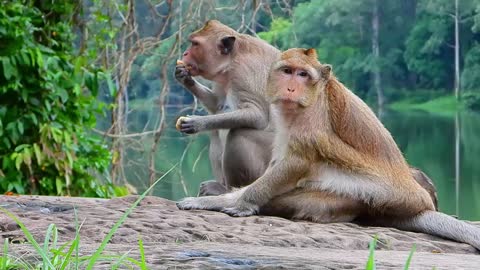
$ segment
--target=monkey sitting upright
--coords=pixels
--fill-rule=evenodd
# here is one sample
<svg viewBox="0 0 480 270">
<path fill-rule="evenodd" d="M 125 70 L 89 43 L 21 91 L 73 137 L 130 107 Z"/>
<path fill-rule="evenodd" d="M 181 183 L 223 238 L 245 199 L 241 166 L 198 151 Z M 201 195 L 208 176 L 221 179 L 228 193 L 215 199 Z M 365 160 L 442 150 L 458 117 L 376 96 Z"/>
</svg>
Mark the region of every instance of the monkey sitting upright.
<svg viewBox="0 0 480 270">
<path fill-rule="evenodd" d="M 270 108 L 266 95 L 266 85 L 271 65 L 280 54 L 280 51 L 259 38 L 239 33 L 218 21 L 211 20 L 206 22 L 204 26 L 191 34 L 189 38 L 191 45 L 184 53 L 181 61 L 177 62 L 175 73 L 176 79 L 188 90 L 197 97 L 211 115 L 205 116 L 194 116 L 180 117 L 177 122 L 177 129 L 187 134 L 210 130 L 210 161 L 216 181 L 209 181 L 202 183 L 199 195 L 216 195 L 226 192 L 231 188 L 248 185 L 264 173 L 270 162 L 274 135 L 274 130 L 271 125 Z M 411 172 L 416 180 L 430 193 L 436 205 L 436 190 L 432 182 L 422 171 L 412 168 Z M 213 88 L 209 89 L 195 80 L 196 75 L 213 82 Z M 221 109 L 226 101 L 228 95 L 233 112 L 226 112 Z M 219 130 L 225 130 L 228 134 L 225 142 L 220 135 Z"/>
<path fill-rule="evenodd" d="M 200 189 L 200 195 L 210 195 L 227 192 L 231 187 L 239 187 L 249 184 L 262 175 L 268 166 L 271 156 L 273 137 L 273 128 L 271 124 L 270 105 L 266 100 L 265 89 L 270 67 L 281 52 L 277 49 L 261 39 L 238 32 L 216 20 L 208 20 L 202 28 L 190 34 L 189 38 L 191 45 L 184 53 L 181 61 L 177 63 L 175 74 L 177 80 L 194 95 L 198 98 L 210 114 L 205 116 L 181 116 L 177 122 L 177 129 L 186 134 L 192 134 L 204 131 L 210 131 L 210 160 L 215 177 L 218 182 L 210 181 L 203 184 Z M 196 75 L 213 82 L 213 88 L 209 89 L 195 80 Z M 227 112 L 221 109 L 227 101 L 232 110 Z M 225 140 L 219 130 L 225 130 L 227 134 Z"/>
<path fill-rule="evenodd" d="M 373 224 L 392 226 L 400 229 L 423 232 L 467 243 L 480 250 L 480 228 L 435 211 L 434 203 L 428 192 L 415 181 L 405 160 L 392 137 L 366 104 L 338 81 L 331 72 L 331 66 L 319 63 L 314 49 L 291 49 L 282 53 L 280 59 L 272 65 L 266 91 L 270 101 L 274 104 L 277 127 L 272 160 L 264 175 L 248 186 L 224 195 L 185 199 L 177 203 L 179 209 L 203 209 L 221 211 L 234 216 L 246 216 L 262 213 L 312 220 L 318 222 L 352 221 L 358 218 L 365 218 Z"/>
</svg>

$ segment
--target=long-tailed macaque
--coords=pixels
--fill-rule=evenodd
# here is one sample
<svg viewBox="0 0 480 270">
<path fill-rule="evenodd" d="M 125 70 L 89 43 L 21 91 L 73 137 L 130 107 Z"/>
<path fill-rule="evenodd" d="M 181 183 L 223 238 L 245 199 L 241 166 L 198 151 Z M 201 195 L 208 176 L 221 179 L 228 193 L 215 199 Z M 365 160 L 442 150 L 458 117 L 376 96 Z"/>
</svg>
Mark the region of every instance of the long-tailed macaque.
<svg viewBox="0 0 480 270">
<path fill-rule="evenodd" d="M 223 195 L 184 199 L 176 204 L 182 209 L 203 209 L 221 211 L 234 216 L 246 216 L 265 213 L 322 222 L 349 221 L 368 218 L 372 224 L 391 226 L 406 230 L 423 232 L 470 244 L 480 250 L 480 228 L 436 211 L 430 194 L 415 181 L 407 164 L 391 135 L 365 103 L 339 82 L 331 72 L 331 66 L 319 63 L 314 49 L 290 49 L 281 54 L 280 59 L 273 64 L 267 86 L 268 99 L 274 106 L 277 126 L 272 160 L 264 174 L 250 185 Z"/>
<path fill-rule="evenodd" d="M 281 52 L 258 38 L 239 33 L 217 21 L 211 19 L 200 29 L 191 34 L 189 38 L 191 45 L 184 53 L 181 61 L 177 62 L 175 77 L 183 86 L 196 96 L 210 114 L 210 116 L 196 116 L 180 117 L 177 122 L 177 128 L 184 133 L 190 134 L 210 129 L 210 146 L 209 153 L 212 170 L 217 181 L 208 181 L 201 185 L 199 195 L 216 195 L 224 193 L 231 187 L 239 187 L 248 185 L 263 174 L 271 158 L 272 145 L 274 136 L 273 128 L 270 124 L 270 110 L 265 94 L 265 88 L 271 64 Z M 434 184 L 422 171 L 412 168 L 412 173 L 417 181 L 430 193 L 436 204 L 436 192 Z M 214 82 L 213 88 L 209 89 L 191 77 L 199 76 Z M 219 129 L 229 129 L 226 143 L 222 137 Z M 227 95 L 233 112 L 226 112 Z"/>
<path fill-rule="evenodd" d="M 211 131 L 210 140 L 210 158 L 214 174 L 218 182 L 208 182 L 200 188 L 200 195 L 224 193 L 231 187 L 240 187 L 250 183 L 262 175 L 266 169 L 271 157 L 273 137 L 273 128 L 271 124 L 270 105 L 265 98 L 265 87 L 271 65 L 281 52 L 262 40 L 245 34 L 241 34 L 217 21 L 209 20 L 202 28 L 191 34 L 189 38 L 191 45 L 184 53 L 181 62 L 177 63 L 175 75 L 178 81 L 198 98 L 211 115 L 203 116 L 185 116 L 178 118 L 177 127 L 182 133 L 191 134 L 203 131 Z M 200 76 L 213 82 L 213 88 L 209 90 L 191 77 Z M 227 131 L 226 141 L 222 141 L 221 128 Z M 223 110 L 227 101 L 231 111 Z"/>
</svg>

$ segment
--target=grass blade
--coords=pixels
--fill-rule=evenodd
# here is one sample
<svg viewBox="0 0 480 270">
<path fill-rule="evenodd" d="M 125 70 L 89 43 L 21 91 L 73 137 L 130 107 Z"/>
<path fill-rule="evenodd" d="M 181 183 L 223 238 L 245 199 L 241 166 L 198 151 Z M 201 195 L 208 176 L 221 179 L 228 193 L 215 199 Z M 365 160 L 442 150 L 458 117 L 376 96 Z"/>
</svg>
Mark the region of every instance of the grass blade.
<svg viewBox="0 0 480 270">
<path fill-rule="evenodd" d="M 29 242 L 34 248 L 37 252 L 42 258 L 43 262 L 47 264 L 45 265 L 49 267 L 43 269 L 47 269 L 56 269 L 55 268 L 51 262 L 47 255 L 40 246 L 33 236 L 25 226 L 20 220 L 19 218 L 15 216 L 15 215 L 4 208 L 0 206 L 0 211 L 4 212 L 4 213 L 16 222 L 20 227 L 25 236 Z"/>
<path fill-rule="evenodd" d="M 131 207 L 127 209 L 120 219 L 116 222 L 93 255 L 92 256 L 88 265 L 87 266 L 86 270 L 91 270 L 103 251 L 113 235 L 123 223 L 131 212 L 134 210 L 141 200 L 143 200 L 153 187 L 173 170 L 178 164 L 176 164 L 171 168 L 163 175 L 158 179 L 143 193 L 139 197 L 132 205 Z"/>
<path fill-rule="evenodd" d="M 146 263 L 144 249 L 143 242 L 141 236 L 139 238 L 139 250 L 141 258 L 141 269 L 144 270 L 148 270 Z"/>
<path fill-rule="evenodd" d="M 3 253 L 2 257 L 0 257 L 2 260 L 2 264 L 0 269 L 7 269 L 7 264 L 9 260 L 7 255 L 8 253 L 8 238 L 5 238 L 4 242 Z"/>
<path fill-rule="evenodd" d="M 79 243 L 78 233 L 77 235 L 76 233 L 74 240 L 73 240 L 67 253 L 64 257 L 64 260 L 60 268 L 62 270 L 66 269 L 66 268 L 69 264 L 71 261 L 71 256 L 74 250 L 78 247 Z"/>
<path fill-rule="evenodd" d="M 127 252 L 120 257 L 115 264 L 115 265 L 112 266 L 112 270 L 117 270 L 120 265 L 124 264 L 124 260 L 126 259 L 130 252 L 129 250 L 128 252 Z"/>
<path fill-rule="evenodd" d="M 76 246 L 75 247 L 75 268 L 73 269 L 78 270 L 79 268 L 79 262 L 80 264 L 79 257 L 79 253 L 80 235 L 80 231 L 86 219 L 84 217 L 84 219 L 80 225 L 78 221 L 78 216 L 77 211 L 75 206 L 74 208 L 74 218 L 76 233 L 76 238 L 78 238 L 78 242 Z"/>
<path fill-rule="evenodd" d="M 369 255 L 366 267 L 366 270 L 375 270 L 376 268 L 374 256 L 374 252 L 376 247 L 377 240 L 377 236 L 375 235 L 369 245 Z"/>
<path fill-rule="evenodd" d="M 43 250 L 46 253 L 44 254 L 49 254 L 49 250 L 50 238 L 52 236 L 53 247 L 55 250 L 58 235 L 58 231 L 55 225 L 56 224 L 50 224 L 47 230 L 44 241 Z M 45 261 L 43 261 L 43 269 L 48 269 L 47 266 L 47 262 Z M 53 264 L 55 263 L 53 262 L 52 262 Z"/>
<path fill-rule="evenodd" d="M 410 266 L 411 260 L 416 249 L 416 245 L 415 244 L 413 245 L 408 257 L 405 265 L 404 270 L 408 270 Z"/>
</svg>

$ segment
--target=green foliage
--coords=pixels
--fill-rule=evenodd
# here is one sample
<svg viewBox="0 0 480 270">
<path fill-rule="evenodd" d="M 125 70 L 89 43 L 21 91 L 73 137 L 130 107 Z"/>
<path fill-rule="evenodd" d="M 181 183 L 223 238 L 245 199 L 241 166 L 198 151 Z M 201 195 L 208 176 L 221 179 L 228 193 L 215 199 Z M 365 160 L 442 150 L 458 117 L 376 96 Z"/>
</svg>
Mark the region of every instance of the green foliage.
<svg viewBox="0 0 480 270">
<path fill-rule="evenodd" d="M 464 69 L 461 76 L 462 88 L 470 90 L 476 89 L 480 89 L 480 44 L 475 42 L 475 45 L 466 53 L 465 58 L 465 64 Z"/>
<path fill-rule="evenodd" d="M 95 96 L 98 90 L 99 72 L 86 64 L 84 57 L 75 57 L 73 53 L 73 39 L 70 18 L 74 10 L 76 1 L 49 1 L 3 1 L 0 14 L 0 192 L 12 191 L 18 193 L 93 196 L 107 197 L 115 194 L 114 186 L 100 184 L 91 173 L 105 171 L 109 164 L 109 152 L 99 139 L 86 131 L 96 124 L 95 115 L 101 112 L 101 105 L 96 102 Z"/>
<path fill-rule="evenodd" d="M 475 91 L 477 92 L 465 92 L 462 96 L 462 100 L 465 105 L 466 108 L 477 111 L 480 111 L 480 91 Z"/>
<path fill-rule="evenodd" d="M 312 0 L 310 1 L 295 1 L 293 8 L 293 18 L 280 13 L 271 23 L 270 27 L 267 31 L 259 33 L 260 37 L 282 49 L 293 47 L 312 47 L 317 49 L 320 61 L 332 64 L 336 76 L 363 98 L 369 100 L 374 96 L 372 73 L 379 69 L 381 73 L 382 86 L 383 90 L 402 89 L 416 95 L 416 89 L 434 89 L 438 92 L 436 97 L 442 95 L 444 89 L 452 89 L 454 80 L 454 21 L 451 15 L 455 13 L 452 0 L 435 0 L 377 1 L 380 16 L 379 31 L 379 47 L 380 55 L 377 60 L 372 54 L 373 30 L 373 1 L 325 0 Z M 466 89 L 479 89 L 479 67 L 480 59 L 478 48 L 479 36 L 474 34 L 480 30 L 480 3 L 475 0 L 459 1 L 458 11 L 460 23 L 460 66 L 463 70 L 462 77 L 462 86 Z M 395 101 L 398 95 L 393 91 L 386 91 L 385 96 L 389 102 Z"/>
<path fill-rule="evenodd" d="M 290 40 L 293 36 L 291 26 L 292 28 L 292 22 L 286 19 L 282 18 L 277 18 L 279 19 L 274 19 L 271 23 L 270 29 L 268 32 L 264 32 L 258 33 L 259 37 L 283 50 L 288 49 Z"/>
<path fill-rule="evenodd" d="M 432 112 L 440 114 L 445 114 L 449 115 L 453 114 L 457 111 L 465 108 L 465 104 L 456 100 L 455 96 L 449 95 L 448 96 L 444 96 L 436 98 L 423 102 L 415 102 L 414 99 L 406 100 L 401 101 L 390 104 L 389 107 L 396 110 L 421 110 L 429 112 Z"/>
<path fill-rule="evenodd" d="M 453 73 L 452 68 L 447 65 L 448 60 L 441 56 L 450 51 L 444 44 L 448 31 L 447 27 L 449 27 L 448 22 L 449 18 L 436 18 L 430 15 L 426 14 L 421 16 L 411 31 L 406 41 L 406 49 L 404 55 L 405 61 L 410 71 L 419 75 L 417 87 L 428 88 L 444 88 L 448 81 L 450 73 Z"/>
</svg>

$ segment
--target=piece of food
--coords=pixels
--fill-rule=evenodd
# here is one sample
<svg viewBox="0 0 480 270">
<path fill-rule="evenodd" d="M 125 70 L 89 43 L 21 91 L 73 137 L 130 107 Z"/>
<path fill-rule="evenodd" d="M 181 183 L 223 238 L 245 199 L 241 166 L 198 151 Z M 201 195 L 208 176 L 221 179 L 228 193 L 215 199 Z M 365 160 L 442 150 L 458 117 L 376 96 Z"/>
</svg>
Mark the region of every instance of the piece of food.
<svg viewBox="0 0 480 270">
<path fill-rule="evenodd" d="M 182 121 L 180 121 L 184 118 L 187 118 L 183 116 L 182 116 L 178 118 L 176 124 L 176 129 L 180 131 L 181 127 L 181 125 L 180 127 Z"/>
<path fill-rule="evenodd" d="M 188 70 L 191 70 L 192 68 L 192 66 L 190 65 L 184 64 L 186 63 L 181 60 L 177 60 L 176 63 L 177 66 L 186 66 L 184 67 Z"/>
</svg>

